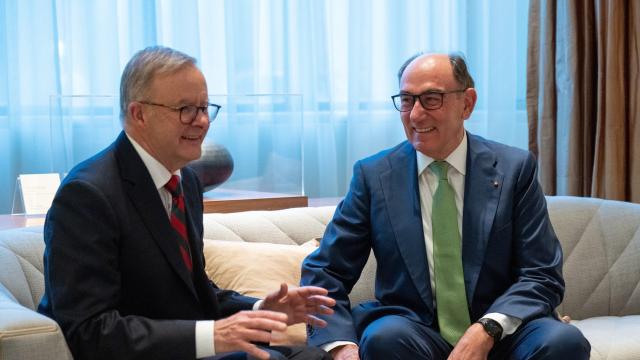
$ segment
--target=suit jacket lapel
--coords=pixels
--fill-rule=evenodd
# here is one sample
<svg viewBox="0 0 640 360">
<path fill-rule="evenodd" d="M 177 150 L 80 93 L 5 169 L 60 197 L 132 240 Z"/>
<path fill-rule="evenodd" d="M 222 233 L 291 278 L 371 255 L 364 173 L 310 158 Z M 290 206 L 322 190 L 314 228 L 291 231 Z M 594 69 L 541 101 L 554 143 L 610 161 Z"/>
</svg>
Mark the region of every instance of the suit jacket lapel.
<svg viewBox="0 0 640 360">
<path fill-rule="evenodd" d="M 428 308 L 432 307 L 433 301 L 426 258 L 426 250 L 421 217 L 417 171 L 416 155 L 415 151 L 410 143 L 406 142 L 400 148 L 389 156 L 389 169 L 380 175 L 380 179 L 390 220 L 400 252 L 413 282 L 423 300 Z"/>
<path fill-rule="evenodd" d="M 124 133 L 123 131 L 115 142 L 116 156 L 119 164 L 125 190 L 151 236 L 162 251 L 170 265 L 193 294 L 197 296 L 191 276 L 179 253 L 177 235 L 171 226 L 155 186 L 143 162 Z"/>
<path fill-rule="evenodd" d="M 467 171 L 465 181 L 462 241 L 463 262 L 465 282 L 468 300 L 471 304 L 484 258 L 488 240 L 490 235 L 498 204 L 502 187 L 503 175 L 497 168 L 497 157 L 484 143 L 483 139 L 468 133 Z"/>
</svg>

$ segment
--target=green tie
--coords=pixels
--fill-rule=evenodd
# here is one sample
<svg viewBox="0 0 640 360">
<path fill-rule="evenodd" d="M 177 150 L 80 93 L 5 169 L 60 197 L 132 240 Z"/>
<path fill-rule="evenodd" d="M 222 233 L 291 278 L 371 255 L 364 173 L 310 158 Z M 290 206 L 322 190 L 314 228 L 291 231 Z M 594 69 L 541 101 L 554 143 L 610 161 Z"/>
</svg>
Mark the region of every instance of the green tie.
<svg viewBox="0 0 640 360">
<path fill-rule="evenodd" d="M 438 178 L 438 188 L 433 196 L 432 213 L 432 218 L 435 284 L 436 284 L 436 303 L 438 320 L 441 334 L 451 345 L 455 345 L 470 324 L 469 314 L 467 304 L 462 263 L 461 242 L 460 234 L 458 230 L 458 218 L 454 191 L 447 179 L 448 163 L 444 161 L 435 161 L 428 165 Z"/>
</svg>

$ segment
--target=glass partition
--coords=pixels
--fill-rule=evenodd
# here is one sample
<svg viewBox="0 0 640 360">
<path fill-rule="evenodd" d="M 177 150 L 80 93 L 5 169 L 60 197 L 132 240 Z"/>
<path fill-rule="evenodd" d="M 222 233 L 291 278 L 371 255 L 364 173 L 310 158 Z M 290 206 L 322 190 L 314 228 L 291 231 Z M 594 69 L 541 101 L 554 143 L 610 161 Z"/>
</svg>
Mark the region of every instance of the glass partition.
<svg viewBox="0 0 640 360">
<path fill-rule="evenodd" d="M 197 170 L 206 188 L 205 199 L 257 199 L 295 197 L 304 197 L 303 172 L 303 123 L 301 95 L 266 94 L 262 95 L 211 95 L 209 101 L 223 106 L 217 118 L 213 121 L 203 144 L 203 157 L 189 165 Z M 52 152 L 53 172 L 59 172 L 61 179 L 78 163 L 94 155 L 109 145 L 122 129 L 119 118 L 119 108 L 114 96 L 55 95 L 50 97 L 51 146 Z M 305 203 L 290 203 L 286 206 Z M 218 210 L 211 207 L 210 211 Z"/>
<path fill-rule="evenodd" d="M 269 197 L 281 195 L 304 195 L 303 166 L 303 133 L 302 96 L 293 94 L 266 94 L 262 95 L 210 95 L 210 102 L 221 105 L 222 109 L 211 126 L 205 142 L 218 144 L 226 147 L 233 159 L 233 171 L 229 179 L 217 188 L 204 195 L 212 198 L 228 196 L 241 193 L 254 193 L 259 197 Z"/>
</svg>

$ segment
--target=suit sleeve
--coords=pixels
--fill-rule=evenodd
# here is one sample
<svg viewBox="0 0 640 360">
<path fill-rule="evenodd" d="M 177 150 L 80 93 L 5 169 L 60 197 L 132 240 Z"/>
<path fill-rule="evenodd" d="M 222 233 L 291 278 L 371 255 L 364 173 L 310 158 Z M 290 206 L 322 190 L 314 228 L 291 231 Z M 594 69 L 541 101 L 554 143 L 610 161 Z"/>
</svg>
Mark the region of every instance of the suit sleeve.
<svg viewBox="0 0 640 360">
<path fill-rule="evenodd" d="M 558 240 L 552 227 L 548 214 L 545 197 L 537 179 L 537 167 L 535 159 L 529 153 L 517 177 L 517 183 L 514 190 L 513 198 L 512 236 L 513 246 L 512 271 L 511 276 L 515 281 L 503 294 L 496 299 L 487 311 L 501 313 L 521 319 L 525 322 L 535 318 L 550 315 L 561 302 L 564 292 L 564 281 L 562 277 L 562 251 Z"/>
<path fill-rule="evenodd" d="M 309 329 L 309 344 L 316 346 L 335 341 L 348 341 L 357 343 L 357 337 L 351 313 L 351 306 L 348 295 L 359 278 L 363 268 L 369 256 L 371 248 L 370 235 L 370 199 L 369 192 L 360 162 L 354 165 L 353 176 L 349 191 L 342 202 L 338 206 L 332 220 L 327 227 L 319 248 L 305 259 L 302 265 L 302 271 L 301 284 L 325 287 L 329 292 L 329 296 L 336 300 L 335 313 L 330 316 L 322 316 L 328 323 L 327 328 Z"/>
<path fill-rule="evenodd" d="M 146 358 L 151 359 L 195 359 L 195 320 L 156 320 L 134 315 L 124 316 L 117 311 L 121 297 L 121 274 L 119 270 L 119 255 L 120 228 L 115 212 L 104 194 L 91 184 L 83 181 L 73 181 L 62 185 L 48 214 L 45 229 L 46 252 L 44 257 L 45 277 L 49 304 L 42 303 L 40 308 L 48 308 L 65 333 L 65 337 L 75 358 L 116 359 Z"/>
</svg>

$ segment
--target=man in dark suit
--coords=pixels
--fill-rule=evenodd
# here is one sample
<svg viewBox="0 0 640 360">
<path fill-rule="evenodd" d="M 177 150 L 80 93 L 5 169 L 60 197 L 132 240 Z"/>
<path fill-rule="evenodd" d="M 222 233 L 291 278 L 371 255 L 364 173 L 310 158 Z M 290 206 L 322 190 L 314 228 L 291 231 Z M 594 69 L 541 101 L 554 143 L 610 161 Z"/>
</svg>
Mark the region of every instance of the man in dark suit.
<svg viewBox="0 0 640 360">
<path fill-rule="evenodd" d="M 40 312 L 59 322 L 74 358 L 83 359 L 192 359 L 212 356 L 237 359 L 252 356 L 262 359 L 326 359 L 329 355 L 318 349 L 303 347 L 257 347 L 257 343 L 269 343 L 271 330 L 284 330 L 288 324 L 303 322 L 316 326 L 326 325 L 313 313 L 330 314 L 335 301 L 325 296 L 326 290 L 316 287 L 288 288 L 284 283 L 280 289 L 260 300 L 217 288 L 208 278 L 204 270 L 202 188 L 193 171 L 185 167 L 187 163 L 200 157 L 202 142 L 220 107 L 209 103 L 205 78 L 192 57 L 166 47 L 151 47 L 138 52 L 128 63 L 122 75 L 120 104 L 124 130 L 111 146 L 74 168 L 60 186 L 45 222 L 45 294 L 39 307 Z"/>
<path fill-rule="evenodd" d="M 318 249 L 303 262 L 302 283 L 324 287 L 338 303 L 326 329 L 309 329 L 309 342 L 331 352 L 335 359 L 563 359 L 588 359 L 590 346 L 578 329 L 554 318 L 554 310 L 562 300 L 564 288 L 561 272 L 562 252 L 549 220 L 544 196 L 537 180 L 536 161 L 528 152 L 490 141 L 466 132 L 462 124 L 472 114 L 477 98 L 473 80 L 461 55 L 419 54 L 407 61 L 399 71 L 400 93 L 392 97 L 403 123 L 408 141 L 356 163 L 349 192 L 337 208 Z M 363 268 L 372 249 L 377 261 L 375 300 L 352 308 L 347 297 Z"/>
</svg>

